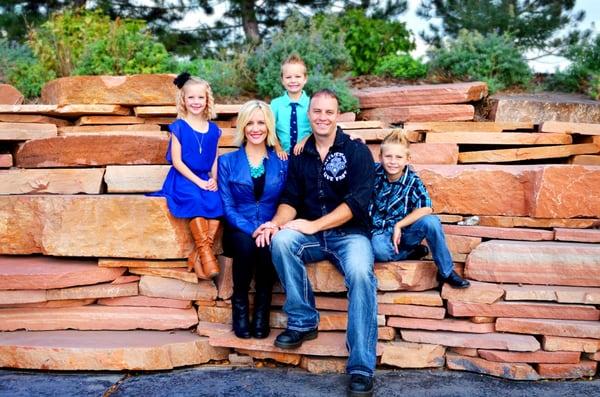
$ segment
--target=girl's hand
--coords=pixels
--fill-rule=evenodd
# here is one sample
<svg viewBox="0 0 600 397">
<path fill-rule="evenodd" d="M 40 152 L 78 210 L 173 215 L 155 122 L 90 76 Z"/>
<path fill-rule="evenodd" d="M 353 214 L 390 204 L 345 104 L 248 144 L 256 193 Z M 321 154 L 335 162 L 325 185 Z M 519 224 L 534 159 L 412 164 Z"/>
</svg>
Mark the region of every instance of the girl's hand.
<svg viewBox="0 0 600 397">
<path fill-rule="evenodd" d="M 205 190 L 213 191 L 217 191 L 218 190 L 217 181 L 213 178 L 208 178 L 210 179 L 206 182 L 206 186 Z"/>
<path fill-rule="evenodd" d="M 279 159 L 283 161 L 289 160 L 288 159 L 288 153 L 283 150 L 276 150 L 276 154 Z"/>
</svg>

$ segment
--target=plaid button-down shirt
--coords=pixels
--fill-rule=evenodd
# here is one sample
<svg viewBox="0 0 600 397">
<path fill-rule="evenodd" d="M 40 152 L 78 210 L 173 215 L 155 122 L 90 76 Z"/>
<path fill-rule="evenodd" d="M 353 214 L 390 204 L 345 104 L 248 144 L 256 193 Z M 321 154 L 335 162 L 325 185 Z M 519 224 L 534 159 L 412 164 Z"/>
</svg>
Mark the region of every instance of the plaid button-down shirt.
<svg viewBox="0 0 600 397">
<path fill-rule="evenodd" d="M 423 183 L 416 173 L 407 165 L 403 174 L 397 181 L 389 182 L 386 173 L 381 164 L 377 164 L 376 169 L 375 186 L 372 198 L 369 207 L 369 214 L 371 218 L 373 232 L 382 230 L 389 231 L 393 230 L 395 224 L 417 208 L 428 207 L 432 206 L 430 197 Z"/>
</svg>

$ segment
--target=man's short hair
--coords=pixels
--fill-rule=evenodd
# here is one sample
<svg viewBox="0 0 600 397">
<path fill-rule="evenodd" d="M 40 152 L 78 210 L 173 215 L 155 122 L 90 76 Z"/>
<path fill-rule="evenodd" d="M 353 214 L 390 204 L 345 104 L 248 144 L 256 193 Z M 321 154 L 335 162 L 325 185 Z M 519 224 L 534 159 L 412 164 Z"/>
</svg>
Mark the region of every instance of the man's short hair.
<svg viewBox="0 0 600 397">
<path fill-rule="evenodd" d="M 329 89 L 322 89 L 317 91 L 311 96 L 311 97 L 309 105 L 312 104 L 312 100 L 317 97 L 322 96 L 333 98 L 336 100 L 338 107 L 338 111 L 339 109 L 340 102 L 337 95 L 333 90 Z"/>
</svg>

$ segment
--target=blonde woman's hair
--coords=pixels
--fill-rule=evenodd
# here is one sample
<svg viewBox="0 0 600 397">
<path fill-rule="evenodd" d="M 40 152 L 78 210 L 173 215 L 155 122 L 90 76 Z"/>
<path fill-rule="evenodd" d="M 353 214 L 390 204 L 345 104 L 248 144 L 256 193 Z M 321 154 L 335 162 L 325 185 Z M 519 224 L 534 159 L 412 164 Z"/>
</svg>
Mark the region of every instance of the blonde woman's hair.
<svg viewBox="0 0 600 397">
<path fill-rule="evenodd" d="M 380 147 L 380 151 L 383 146 L 390 144 L 395 144 L 400 145 L 404 147 L 408 156 L 410 153 L 409 146 L 410 148 L 410 142 L 405 131 L 401 129 L 393 129 L 382 141 Z"/>
<path fill-rule="evenodd" d="M 277 138 L 275 128 L 275 123 L 274 116 L 269 105 L 262 101 L 258 100 L 252 100 L 243 104 L 237 116 L 237 121 L 236 134 L 234 140 L 234 145 L 241 146 L 246 140 L 244 131 L 255 110 L 261 110 L 264 116 L 267 129 L 267 135 L 266 142 L 267 146 L 273 147 L 277 142 Z"/>
<path fill-rule="evenodd" d="M 281 76 L 283 76 L 283 67 L 288 64 L 298 64 L 303 66 L 304 68 L 304 74 L 306 77 L 307 73 L 307 69 L 306 65 L 304 61 L 299 55 L 298 53 L 293 53 L 290 55 L 282 62 L 281 67 Z"/>
<path fill-rule="evenodd" d="M 181 89 L 178 89 L 176 96 L 176 100 L 177 118 L 183 118 L 187 116 L 187 110 L 185 104 L 185 87 L 196 84 L 204 86 L 206 90 L 206 106 L 204 110 L 203 114 L 207 121 L 216 118 L 216 113 L 215 109 L 214 98 L 210 84 L 206 81 L 197 77 L 190 77 L 184 84 Z"/>
</svg>

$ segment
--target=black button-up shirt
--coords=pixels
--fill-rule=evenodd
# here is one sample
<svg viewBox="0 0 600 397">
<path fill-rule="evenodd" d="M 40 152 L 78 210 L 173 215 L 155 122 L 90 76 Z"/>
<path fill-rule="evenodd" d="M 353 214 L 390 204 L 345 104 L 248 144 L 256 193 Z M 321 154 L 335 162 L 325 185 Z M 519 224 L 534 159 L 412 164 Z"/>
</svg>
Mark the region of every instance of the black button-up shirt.
<svg viewBox="0 0 600 397">
<path fill-rule="evenodd" d="M 295 208 L 297 212 L 297 217 L 309 220 L 315 220 L 331 212 L 341 204 L 346 203 L 352 211 L 353 218 L 337 228 L 348 233 L 358 233 L 366 236 L 370 235 L 370 221 L 368 213 L 368 207 L 374 184 L 374 164 L 372 156 L 366 145 L 358 141 L 353 141 L 338 127 L 334 142 L 323 162 L 317 150 L 314 136 L 310 137 L 306 143 L 304 150 L 299 156 L 292 156 L 288 168 L 288 179 L 280 203 L 287 204 Z"/>
</svg>

